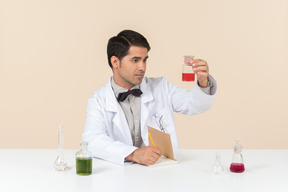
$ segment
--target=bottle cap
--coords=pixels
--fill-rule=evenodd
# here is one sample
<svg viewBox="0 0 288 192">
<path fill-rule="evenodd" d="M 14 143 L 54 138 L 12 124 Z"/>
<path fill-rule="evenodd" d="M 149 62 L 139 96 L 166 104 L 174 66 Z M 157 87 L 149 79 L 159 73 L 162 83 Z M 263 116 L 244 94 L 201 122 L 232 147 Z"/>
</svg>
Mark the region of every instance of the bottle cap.
<svg viewBox="0 0 288 192">
<path fill-rule="evenodd" d="M 83 141 L 79 144 L 82 146 L 87 146 L 88 144 L 88 142 L 87 141 Z"/>
</svg>

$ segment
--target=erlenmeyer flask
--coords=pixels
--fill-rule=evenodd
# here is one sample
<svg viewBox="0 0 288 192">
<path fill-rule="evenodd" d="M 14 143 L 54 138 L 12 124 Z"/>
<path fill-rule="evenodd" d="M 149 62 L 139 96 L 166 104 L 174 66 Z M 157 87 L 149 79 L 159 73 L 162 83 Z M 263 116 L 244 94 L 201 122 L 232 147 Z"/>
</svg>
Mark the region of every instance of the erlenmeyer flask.
<svg viewBox="0 0 288 192">
<path fill-rule="evenodd" d="M 223 173 L 224 172 L 224 168 L 221 164 L 220 159 L 220 154 L 218 153 L 216 153 L 216 157 L 214 165 L 214 173 L 217 175 L 219 175 Z"/>
<path fill-rule="evenodd" d="M 232 162 L 230 167 L 230 171 L 236 173 L 241 173 L 245 171 L 244 161 L 243 160 L 242 151 L 241 140 L 238 138 L 236 141 L 236 143 L 234 147 L 234 154 L 232 160 Z"/>
<path fill-rule="evenodd" d="M 68 165 L 64 158 L 63 151 L 64 138 L 63 137 L 63 128 L 62 123 L 60 126 L 59 124 L 58 137 L 58 147 L 59 145 L 58 153 L 59 153 L 57 158 L 56 159 L 54 163 L 54 168 L 58 171 L 66 171 L 68 169 Z"/>
</svg>

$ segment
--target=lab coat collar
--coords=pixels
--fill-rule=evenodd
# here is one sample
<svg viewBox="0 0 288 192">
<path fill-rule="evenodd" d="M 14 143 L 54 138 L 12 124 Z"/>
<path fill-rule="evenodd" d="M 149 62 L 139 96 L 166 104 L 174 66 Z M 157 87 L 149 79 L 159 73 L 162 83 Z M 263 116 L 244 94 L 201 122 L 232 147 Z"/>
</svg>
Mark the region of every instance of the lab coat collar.
<svg viewBox="0 0 288 192">
<path fill-rule="evenodd" d="M 107 84 L 106 85 L 106 97 L 108 98 L 105 100 L 110 102 L 106 102 L 106 110 L 109 111 L 114 112 L 118 112 L 118 107 L 119 103 L 117 102 L 117 98 L 116 98 L 111 85 L 112 80 L 113 76 L 114 75 L 111 75 Z M 151 101 L 155 99 L 154 98 L 152 94 L 151 89 L 148 85 L 147 83 L 148 79 L 147 77 L 144 77 L 141 84 L 140 83 L 140 88 L 143 93 L 141 96 L 141 103 L 146 103 Z"/>
<path fill-rule="evenodd" d="M 145 77 L 142 81 L 140 88 L 143 93 L 141 96 L 141 133 L 142 139 L 145 145 L 147 146 L 149 145 L 148 140 L 148 139 L 147 120 L 150 113 L 149 106 L 151 104 L 154 102 L 154 97 L 153 97 L 151 88 L 148 84 L 148 78 Z"/>
<path fill-rule="evenodd" d="M 106 110 L 109 111 L 114 112 L 118 112 L 118 107 L 119 103 L 117 102 L 117 98 L 116 98 L 112 88 L 111 83 L 113 76 L 114 75 L 111 75 L 107 84 L 106 85 Z"/>
<path fill-rule="evenodd" d="M 148 79 L 147 77 L 144 77 L 140 86 L 140 88 L 143 93 L 141 96 L 141 103 L 146 103 L 151 101 L 155 99 L 154 98 L 152 94 L 151 88 L 149 87 L 147 83 Z"/>
</svg>

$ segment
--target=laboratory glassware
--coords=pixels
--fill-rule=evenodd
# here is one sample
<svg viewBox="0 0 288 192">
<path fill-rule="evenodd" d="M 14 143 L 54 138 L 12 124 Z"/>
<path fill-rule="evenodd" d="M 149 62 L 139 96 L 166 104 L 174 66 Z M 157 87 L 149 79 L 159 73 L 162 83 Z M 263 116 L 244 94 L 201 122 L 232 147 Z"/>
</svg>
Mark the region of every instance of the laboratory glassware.
<svg viewBox="0 0 288 192">
<path fill-rule="evenodd" d="M 224 168 L 221 163 L 220 158 L 220 154 L 218 153 L 216 153 L 216 157 L 214 165 L 214 173 L 217 175 L 219 175 L 223 173 L 224 172 Z"/>
<path fill-rule="evenodd" d="M 191 65 L 190 62 L 191 61 L 193 60 L 194 56 L 190 55 L 186 55 L 185 57 L 184 55 L 184 62 L 182 66 L 182 81 L 195 81 L 195 74 Z"/>
<path fill-rule="evenodd" d="M 236 141 L 236 143 L 234 147 L 234 154 L 232 160 L 232 162 L 230 166 L 230 171 L 236 173 L 241 173 L 245 171 L 245 169 L 242 153 L 242 149 L 241 140 L 238 138 Z"/>
<path fill-rule="evenodd" d="M 92 155 L 90 151 L 89 152 L 87 148 L 88 146 L 88 142 L 84 141 L 80 143 L 80 148 L 82 149 L 75 154 L 76 162 L 76 173 L 79 175 L 90 175 L 92 174 L 92 170 L 93 162 Z"/>
<path fill-rule="evenodd" d="M 63 131 L 63 127 L 61 123 L 58 128 L 58 153 L 59 153 L 57 158 L 56 159 L 54 163 L 54 168 L 58 171 L 66 171 L 68 169 L 68 165 L 64 158 L 63 150 L 64 140 Z"/>
</svg>

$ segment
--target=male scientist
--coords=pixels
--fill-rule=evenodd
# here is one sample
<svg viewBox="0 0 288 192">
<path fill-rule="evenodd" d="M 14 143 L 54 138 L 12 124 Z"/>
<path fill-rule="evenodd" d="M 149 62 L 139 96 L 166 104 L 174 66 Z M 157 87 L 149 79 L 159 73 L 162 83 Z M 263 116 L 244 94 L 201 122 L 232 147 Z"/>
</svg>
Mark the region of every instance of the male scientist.
<svg viewBox="0 0 288 192">
<path fill-rule="evenodd" d="M 152 165 L 159 159 L 162 154 L 160 148 L 149 146 L 148 133 L 148 126 L 160 130 L 164 128 L 166 133 L 170 134 L 174 154 L 178 148 L 178 143 L 174 120 L 173 112 L 189 115 L 193 115 L 204 112 L 212 107 L 217 87 L 216 82 L 209 73 L 209 69 L 206 61 L 199 59 L 195 59 L 190 62 L 197 77 L 197 82 L 195 86 L 192 90 L 188 90 L 180 88 L 168 82 L 165 77 L 155 78 L 151 78 L 145 77 L 146 65 L 150 46 L 146 38 L 137 32 L 130 30 L 124 30 L 109 40 L 107 47 L 108 62 L 112 70 L 113 74 L 106 85 L 95 91 L 93 95 L 88 101 L 86 121 L 82 139 L 89 142 L 89 149 L 95 157 L 117 164 L 122 165 L 126 162 L 133 162 L 145 165 Z"/>
</svg>

